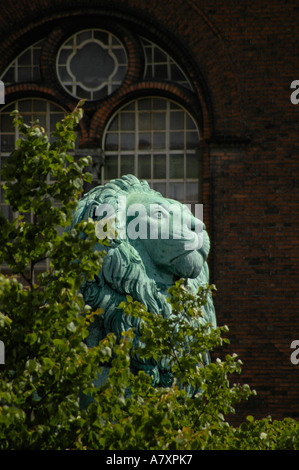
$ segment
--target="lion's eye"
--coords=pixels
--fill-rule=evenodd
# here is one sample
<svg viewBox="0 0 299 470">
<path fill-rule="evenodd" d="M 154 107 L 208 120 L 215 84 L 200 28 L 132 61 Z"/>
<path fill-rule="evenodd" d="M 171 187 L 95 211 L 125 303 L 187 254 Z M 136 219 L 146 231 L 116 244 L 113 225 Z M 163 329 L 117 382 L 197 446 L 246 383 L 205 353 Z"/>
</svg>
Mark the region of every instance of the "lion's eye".
<svg viewBox="0 0 299 470">
<path fill-rule="evenodd" d="M 167 217 L 168 215 L 166 211 L 162 208 L 157 208 L 151 212 L 151 217 L 153 217 L 155 219 L 163 219 Z"/>
<path fill-rule="evenodd" d="M 162 211 L 157 211 L 155 215 L 157 219 L 162 219 L 166 217 L 166 214 Z"/>
</svg>

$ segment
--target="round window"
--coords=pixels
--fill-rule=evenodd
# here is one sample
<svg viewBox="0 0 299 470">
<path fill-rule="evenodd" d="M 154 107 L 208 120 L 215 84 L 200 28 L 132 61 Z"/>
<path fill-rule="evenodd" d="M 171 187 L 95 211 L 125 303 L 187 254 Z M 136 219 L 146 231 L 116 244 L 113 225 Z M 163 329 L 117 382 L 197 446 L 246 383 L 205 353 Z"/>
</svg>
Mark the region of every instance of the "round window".
<svg viewBox="0 0 299 470">
<path fill-rule="evenodd" d="M 127 68 L 127 55 L 124 47 L 118 39 L 111 33 L 100 29 L 96 29 L 78 32 L 67 40 L 60 49 L 57 58 L 57 72 L 60 82 L 66 91 L 73 96 L 80 99 L 95 100 L 101 99 L 115 91 L 122 83 L 126 74 Z"/>
</svg>

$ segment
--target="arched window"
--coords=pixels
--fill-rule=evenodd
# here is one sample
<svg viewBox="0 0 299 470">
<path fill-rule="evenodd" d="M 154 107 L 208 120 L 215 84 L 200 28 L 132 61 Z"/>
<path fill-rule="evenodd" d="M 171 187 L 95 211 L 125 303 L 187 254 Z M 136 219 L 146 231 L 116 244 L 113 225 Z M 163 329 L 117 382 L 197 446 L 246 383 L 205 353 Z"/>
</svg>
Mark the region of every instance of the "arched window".
<svg viewBox="0 0 299 470">
<path fill-rule="evenodd" d="M 107 127 L 103 141 L 103 148 L 105 155 L 104 173 L 103 178 L 105 182 L 113 178 L 119 177 L 124 174 L 131 173 L 142 179 L 146 179 L 152 187 L 160 192 L 166 197 L 173 198 L 185 203 L 198 202 L 200 168 L 199 161 L 199 133 L 196 123 L 187 110 L 178 104 L 168 99 L 157 97 L 139 98 L 121 108 L 113 117 Z"/>
<path fill-rule="evenodd" d="M 15 143 L 19 136 L 18 134 L 18 130 L 12 126 L 12 118 L 9 114 L 16 109 L 17 109 L 23 117 L 26 125 L 38 120 L 40 125 L 44 128 L 49 136 L 52 131 L 55 130 L 56 122 L 60 121 L 65 116 L 65 111 L 54 103 L 43 99 L 31 98 L 25 98 L 27 99 L 18 100 L 3 108 L 0 114 L 0 165 L 2 166 L 8 156 L 15 149 Z M 0 208 L 3 214 L 10 220 L 14 217 L 11 208 L 4 200 L 3 181 L 0 181 Z"/>
<path fill-rule="evenodd" d="M 46 40 L 42 39 L 26 49 L 13 61 L 3 74 L 1 78 L 6 86 L 13 84 L 13 83 L 28 82 L 36 81 L 40 79 L 40 58 L 43 45 Z"/>
<path fill-rule="evenodd" d="M 192 90 L 193 88 L 185 73 L 183 71 L 179 65 L 174 59 L 161 48 L 151 41 L 150 41 L 142 37 L 140 37 L 144 51 L 145 64 L 144 71 L 144 79 L 152 79 L 152 78 L 172 81 L 172 82 L 180 84 Z"/>
</svg>

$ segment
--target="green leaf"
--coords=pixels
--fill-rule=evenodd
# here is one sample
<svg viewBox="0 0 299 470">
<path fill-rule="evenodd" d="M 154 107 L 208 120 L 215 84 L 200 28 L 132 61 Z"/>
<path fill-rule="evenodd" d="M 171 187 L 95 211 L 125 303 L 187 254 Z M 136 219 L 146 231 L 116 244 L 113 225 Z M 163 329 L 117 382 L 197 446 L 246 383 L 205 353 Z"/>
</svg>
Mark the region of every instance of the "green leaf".
<svg viewBox="0 0 299 470">
<path fill-rule="evenodd" d="M 77 328 L 76 324 L 72 321 L 73 322 L 71 322 L 67 325 L 67 329 L 72 332 L 75 332 Z"/>
</svg>

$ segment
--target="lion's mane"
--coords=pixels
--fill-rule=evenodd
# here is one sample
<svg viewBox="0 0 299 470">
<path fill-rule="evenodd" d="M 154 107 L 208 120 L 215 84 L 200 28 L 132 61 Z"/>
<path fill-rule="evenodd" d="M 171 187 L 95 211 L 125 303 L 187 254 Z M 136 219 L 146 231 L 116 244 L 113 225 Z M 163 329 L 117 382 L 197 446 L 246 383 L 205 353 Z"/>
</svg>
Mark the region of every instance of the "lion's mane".
<svg viewBox="0 0 299 470">
<path fill-rule="evenodd" d="M 112 240 L 104 257 L 102 268 L 93 281 L 85 282 L 82 286 L 82 292 L 85 302 L 93 308 L 100 308 L 104 311 L 91 326 L 87 344 L 90 347 L 96 346 L 108 333 L 113 332 L 119 340 L 122 332 L 134 327 L 136 331 L 135 344 L 139 342 L 138 334 L 140 323 L 138 319 L 130 318 L 119 308 L 119 304 L 126 299 L 126 295 L 130 295 L 145 306 L 147 310 L 155 314 L 167 317 L 171 316 L 170 305 L 166 300 L 167 296 L 160 291 L 154 280 L 148 277 L 144 264 L 139 253 L 130 243 L 128 238 Z M 111 204 L 117 212 L 118 196 L 126 196 L 134 192 L 161 196 L 161 194 L 151 189 L 146 181 L 137 179 L 134 175 L 126 175 L 121 178 L 112 180 L 103 186 L 98 186 L 90 191 L 81 199 L 75 212 L 72 224 L 74 226 L 78 221 L 90 219 L 97 220 L 96 209 L 103 204 Z M 134 356 L 131 363 L 133 371 L 144 369 L 152 375 L 154 385 L 169 386 L 173 380 L 165 362 L 144 361 Z M 207 236 L 204 243 L 205 259 L 200 275 L 194 279 L 188 279 L 187 284 L 191 291 L 196 292 L 200 285 L 206 285 L 209 281 L 209 272 L 206 259 L 209 248 L 209 240 Z M 210 298 L 205 309 L 205 320 L 215 326 L 215 315 L 212 301 Z M 102 244 L 99 249 L 103 250 Z"/>
</svg>

